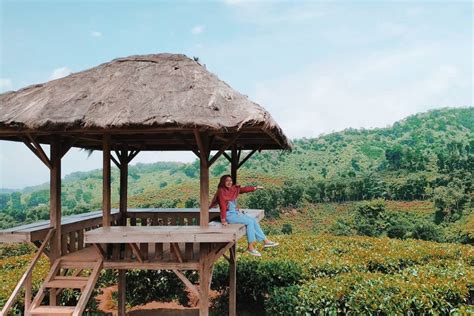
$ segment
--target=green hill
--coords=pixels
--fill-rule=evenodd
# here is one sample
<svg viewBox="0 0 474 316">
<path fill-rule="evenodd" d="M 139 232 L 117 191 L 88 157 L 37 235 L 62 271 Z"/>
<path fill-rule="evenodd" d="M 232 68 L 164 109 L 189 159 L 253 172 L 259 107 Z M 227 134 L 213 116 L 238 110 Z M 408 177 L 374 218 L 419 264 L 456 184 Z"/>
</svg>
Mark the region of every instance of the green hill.
<svg viewBox="0 0 474 316">
<path fill-rule="evenodd" d="M 256 154 L 239 170 L 241 183 L 263 183 L 267 188 L 267 204 L 256 198 L 244 197 L 243 204 L 270 208 L 298 206 L 303 199 L 311 203 L 356 201 L 383 198 L 390 200 L 433 200 L 440 211 L 437 217 L 455 220 L 459 209 L 469 208 L 472 198 L 472 171 L 474 167 L 474 108 L 446 108 L 413 115 L 386 128 L 366 129 L 350 129 L 313 138 L 293 139 L 295 147 L 292 152 L 265 151 Z M 197 206 L 199 165 L 197 160 L 193 163 L 160 162 L 149 164 L 136 164 L 129 168 L 129 184 L 130 206 L 138 207 L 159 206 Z M 48 183 L 26 188 L 19 192 L 0 192 L 0 222 L 3 227 L 48 218 Z M 63 212 L 67 214 L 84 212 L 100 208 L 101 198 L 101 169 L 88 172 L 76 172 L 64 177 L 62 193 Z M 229 164 L 225 158 L 220 158 L 211 169 L 211 189 L 215 186 L 218 176 L 229 171 Z M 112 168 L 112 203 L 118 205 L 118 169 Z M 453 202 L 445 200 L 454 196 Z"/>
</svg>

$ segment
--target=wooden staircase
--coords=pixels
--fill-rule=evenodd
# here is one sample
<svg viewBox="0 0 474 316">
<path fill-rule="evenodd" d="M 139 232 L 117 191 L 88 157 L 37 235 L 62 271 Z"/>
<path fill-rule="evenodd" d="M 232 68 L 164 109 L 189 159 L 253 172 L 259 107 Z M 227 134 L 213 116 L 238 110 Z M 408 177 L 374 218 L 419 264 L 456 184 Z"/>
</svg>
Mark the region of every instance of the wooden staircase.
<svg viewBox="0 0 474 316">
<path fill-rule="evenodd" d="M 103 263 L 102 259 L 97 256 L 79 256 L 76 254 L 73 256 L 64 256 L 55 260 L 45 280 L 31 304 L 30 308 L 26 311 L 25 315 L 72 315 L 77 316 L 82 314 L 90 297 L 99 276 Z M 54 301 L 57 295 L 64 289 L 78 289 L 82 292 L 76 306 L 56 306 Z M 53 301 L 51 305 L 41 305 L 44 298 L 47 293 Z M 87 249 L 86 254 L 91 254 L 90 249 Z"/>
</svg>

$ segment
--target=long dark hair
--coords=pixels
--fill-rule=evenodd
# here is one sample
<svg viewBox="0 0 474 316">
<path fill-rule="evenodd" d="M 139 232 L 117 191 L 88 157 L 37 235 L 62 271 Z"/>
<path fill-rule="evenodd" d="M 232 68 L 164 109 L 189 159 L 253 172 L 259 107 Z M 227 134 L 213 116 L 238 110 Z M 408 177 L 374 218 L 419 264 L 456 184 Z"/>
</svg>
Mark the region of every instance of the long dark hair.
<svg viewBox="0 0 474 316">
<path fill-rule="evenodd" d="M 226 174 L 222 176 L 221 177 L 217 187 L 218 189 L 220 188 L 224 188 L 225 186 L 225 181 L 227 178 L 228 177 L 232 178 L 231 175 L 227 174 Z"/>
</svg>

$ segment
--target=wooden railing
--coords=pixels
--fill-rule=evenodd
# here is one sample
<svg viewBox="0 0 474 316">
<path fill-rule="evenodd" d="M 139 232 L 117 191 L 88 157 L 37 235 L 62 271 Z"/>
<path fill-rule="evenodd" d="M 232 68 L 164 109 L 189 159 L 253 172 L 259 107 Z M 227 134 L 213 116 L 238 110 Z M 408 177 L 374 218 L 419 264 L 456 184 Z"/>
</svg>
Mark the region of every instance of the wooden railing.
<svg viewBox="0 0 474 316">
<path fill-rule="evenodd" d="M 62 225 L 61 236 L 61 250 L 62 256 L 82 249 L 87 246 L 84 242 L 84 232 L 93 229 L 97 228 L 102 227 L 102 218 L 92 219 Z M 119 225 L 118 214 L 114 214 L 112 217 L 111 225 Z"/>
<path fill-rule="evenodd" d="M 199 225 L 199 211 L 182 209 L 165 211 L 149 209 L 150 210 L 132 210 L 127 213 L 127 226 L 195 226 Z M 153 261 L 173 261 L 188 262 L 197 260 L 194 253 L 198 251 L 194 243 L 141 243 L 138 245 L 141 256 L 140 260 Z M 106 253 L 107 259 L 114 261 L 117 260 L 123 260 L 128 261 L 137 259 L 136 253 L 138 252 L 133 250 L 129 244 L 116 244 L 109 245 Z M 211 220 L 219 218 L 218 212 L 211 212 L 210 215 Z"/>
<path fill-rule="evenodd" d="M 32 274 L 33 270 L 45 249 L 47 244 L 49 244 L 51 238 L 56 230 L 50 228 L 46 236 L 31 262 L 15 288 L 13 292 L 7 301 L 1 312 L 1 315 L 6 315 L 11 308 L 13 304 L 14 304 L 21 289 L 23 286 L 25 289 L 25 310 L 28 310 L 30 304 L 32 299 Z"/>
</svg>

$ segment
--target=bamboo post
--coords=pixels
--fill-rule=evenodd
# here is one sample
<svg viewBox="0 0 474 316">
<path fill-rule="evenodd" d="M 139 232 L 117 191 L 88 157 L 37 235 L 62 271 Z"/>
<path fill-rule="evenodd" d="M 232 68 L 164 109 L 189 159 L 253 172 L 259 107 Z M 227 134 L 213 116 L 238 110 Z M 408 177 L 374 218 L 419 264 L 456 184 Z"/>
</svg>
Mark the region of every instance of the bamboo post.
<svg viewBox="0 0 474 316">
<path fill-rule="evenodd" d="M 110 138 L 110 134 L 106 133 L 103 136 L 103 227 L 107 227 L 110 226 L 111 212 L 111 178 L 110 173 L 111 167 Z"/>
</svg>

